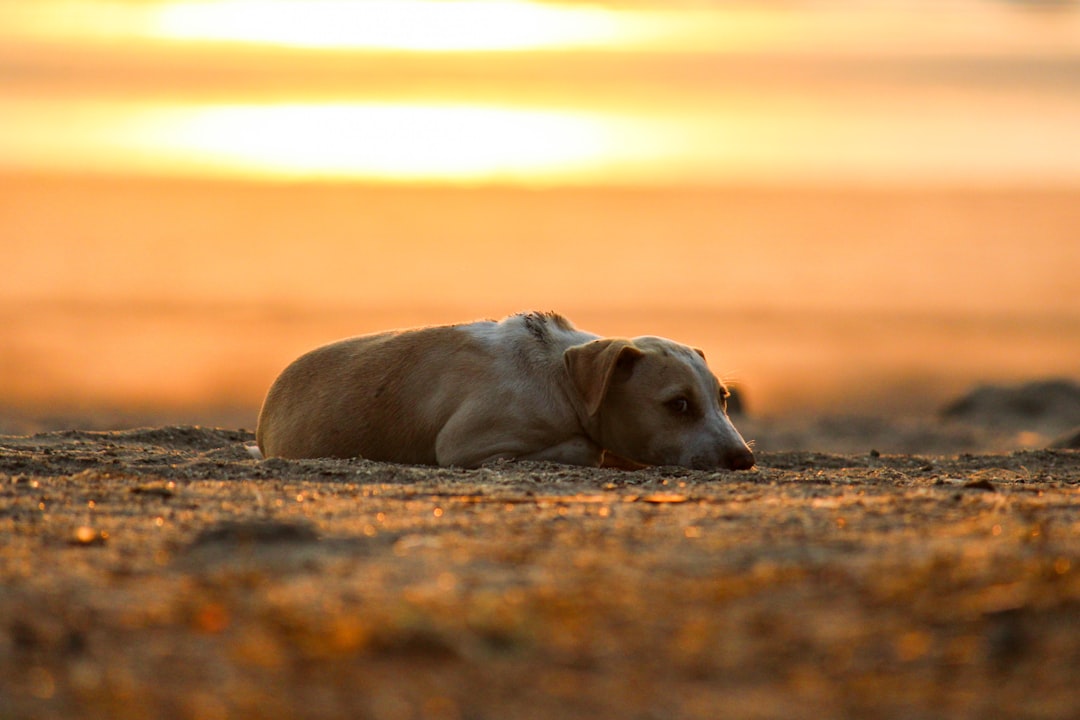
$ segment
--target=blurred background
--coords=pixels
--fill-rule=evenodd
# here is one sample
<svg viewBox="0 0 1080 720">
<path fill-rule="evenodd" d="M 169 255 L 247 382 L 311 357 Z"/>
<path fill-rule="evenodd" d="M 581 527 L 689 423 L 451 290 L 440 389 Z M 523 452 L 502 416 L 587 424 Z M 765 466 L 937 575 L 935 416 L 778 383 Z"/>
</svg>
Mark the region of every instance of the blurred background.
<svg viewBox="0 0 1080 720">
<path fill-rule="evenodd" d="M 837 446 L 778 430 L 825 417 L 856 418 L 841 429 L 814 421 L 813 429 L 833 439 L 862 428 L 855 447 L 896 441 L 895 422 L 921 422 L 979 383 L 1014 383 L 1050 377 L 1080 380 L 1080 9 L 1075 2 L 980 0 L 810 0 L 545 2 L 495 0 L 0 0 L 0 432 L 181 422 L 253 428 L 262 395 L 285 364 L 317 344 L 378 329 L 496 317 L 525 309 L 558 310 L 584 329 L 607 335 L 661 334 L 704 349 L 715 372 L 740 387 L 759 448 Z M 1010 428 L 1003 446 L 1041 445 L 1061 427 Z M 925 445 L 938 431 L 922 423 L 916 433 Z"/>
</svg>

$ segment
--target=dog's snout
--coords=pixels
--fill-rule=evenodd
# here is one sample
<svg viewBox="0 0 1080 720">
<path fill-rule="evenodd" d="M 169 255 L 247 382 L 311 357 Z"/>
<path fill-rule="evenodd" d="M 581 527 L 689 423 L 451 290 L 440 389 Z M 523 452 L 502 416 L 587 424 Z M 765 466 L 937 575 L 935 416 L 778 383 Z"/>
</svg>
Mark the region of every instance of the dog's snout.
<svg viewBox="0 0 1080 720">
<path fill-rule="evenodd" d="M 728 453 L 725 458 L 728 468 L 732 470 L 747 470 L 753 468 L 755 464 L 755 459 L 751 450 L 746 447 L 742 447 Z"/>
<path fill-rule="evenodd" d="M 730 470 L 749 470 L 755 466 L 755 458 L 752 451 L 748 447 L 744 446 L 740 448 L 734 448 L 724 451 L 715 452 L 708 455 L 695 457 L 688 463 L 682 463 L 689 467 L 705 470 L 725 469 Z"/>
</svg>

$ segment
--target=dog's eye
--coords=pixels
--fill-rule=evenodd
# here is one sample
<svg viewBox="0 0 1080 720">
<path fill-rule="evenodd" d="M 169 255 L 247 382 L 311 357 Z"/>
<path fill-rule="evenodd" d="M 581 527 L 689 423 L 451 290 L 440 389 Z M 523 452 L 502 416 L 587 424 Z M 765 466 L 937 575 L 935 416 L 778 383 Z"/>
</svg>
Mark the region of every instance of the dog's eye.
<svg viewBox="0 0 1080 720">
<path fill-rule="evenodd" d="M 688 413 L 690 409 L 690 401 L 686 398 L 681 396 L 665 402 L 665 406 L 672 412 L 679 415 L 684 415 Z"/>
</svg>

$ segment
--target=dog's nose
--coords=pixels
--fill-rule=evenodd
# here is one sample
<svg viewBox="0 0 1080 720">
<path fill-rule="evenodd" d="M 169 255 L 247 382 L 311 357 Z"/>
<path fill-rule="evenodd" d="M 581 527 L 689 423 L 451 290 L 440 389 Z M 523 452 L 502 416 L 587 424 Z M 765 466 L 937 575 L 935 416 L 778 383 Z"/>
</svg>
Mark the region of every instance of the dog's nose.
<svg viewBox="0 0 1080 720">
<path fill-rule="evenodd" d="M 752 451 L 745 447 L 743 447 L 728 453 L 725 459 L 729 468 L 733 470 L 748 470 L 755 466 L 755 459 Z"/>
</svg>

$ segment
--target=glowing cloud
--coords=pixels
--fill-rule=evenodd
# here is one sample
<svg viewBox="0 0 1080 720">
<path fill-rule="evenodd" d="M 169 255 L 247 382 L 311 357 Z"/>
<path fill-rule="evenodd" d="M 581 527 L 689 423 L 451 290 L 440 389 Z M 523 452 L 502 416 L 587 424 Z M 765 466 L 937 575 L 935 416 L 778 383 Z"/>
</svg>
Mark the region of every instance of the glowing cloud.
<svg viewBox="0 0 1080 720">
<path fill-rule="evenodd" d="M 153 34 L 169 39 L 273 44 L 298 47 L 441 51 L 534 49 L 544 47 L 607 44 L 619 37 L 618 14 L 599 7 L 579 7 L 508 0 L 229 0 L 215 3 L 177 2 L 167 4 L 156 13 Z"/>
</svg>

